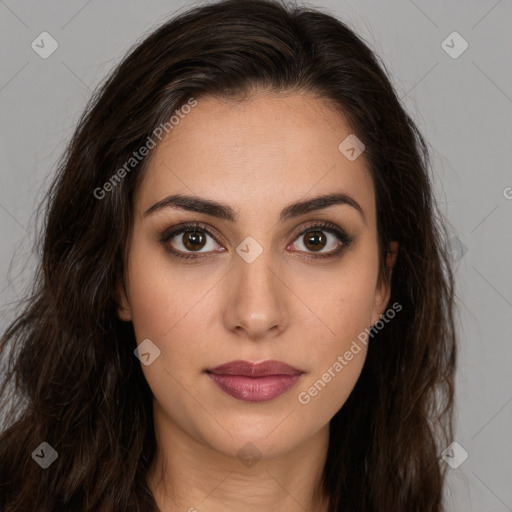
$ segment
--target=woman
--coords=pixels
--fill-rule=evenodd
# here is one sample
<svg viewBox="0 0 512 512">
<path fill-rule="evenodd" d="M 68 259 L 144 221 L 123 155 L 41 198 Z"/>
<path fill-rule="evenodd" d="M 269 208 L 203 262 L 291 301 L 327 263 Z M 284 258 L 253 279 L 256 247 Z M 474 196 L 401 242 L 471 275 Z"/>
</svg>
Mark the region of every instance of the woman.
<svg viewBox="0 0 512 512">
<path fill-rule="evenodd" d="M 427 147 L 371 50 L 345 24 L 319 11 L 263 0 L 228 0 L 195 8 L 164 24 L 132 50 L 92 99 L 73 136 L 48 195 L 40 267 L 31 298 L 2 338 L 2 356 L 13 348 L 2 385 L 2 412 L 8 420 L 0 445 L 0 507 L 6 511 L 218 511 L 442 511 L 444 471 L 439 455 L 451 440 L 455 351 L 453 275 L 444 246 L 446 231 L 432 193 Z"/>
</svg>

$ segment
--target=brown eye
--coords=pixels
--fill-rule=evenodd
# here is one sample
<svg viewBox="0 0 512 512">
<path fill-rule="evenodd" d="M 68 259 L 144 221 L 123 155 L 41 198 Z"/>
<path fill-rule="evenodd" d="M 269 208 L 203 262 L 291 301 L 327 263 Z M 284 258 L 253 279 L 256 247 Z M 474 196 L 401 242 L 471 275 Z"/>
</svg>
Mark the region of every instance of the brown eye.
<svg viewBox="0 0 512 512">
<path fill-rule="evenodd" d="M 313 251 L 317 251 L 321 250 L 325 247 L 327 240 L 323 232 L 321 231 L 310 231 L 304 236 L 305 242 L 305 246 L 309 249 Z"/>
<path fill-rule="evenodd" d="M 311 226 L 301 233 L 293 243 L 295 252 L 300 251 L 315 256 L 315 253 L 319 253 L 319 257 L 328 256 L 337 253 L 340 248 L 342 249 L 350 244 L 352 240 L 350 237 L 337 229 L 324 226 Z M 312 227 L 317 228 L 312 230 Z"/>
<path fill-rule="evenodd" d="M 206 237 L 199 231 L 188 231 L 183 233 L 182 238 L 182 243 L 188 250 L 195 251 L 199 250 L 203 248 L 206 242 Z"/>
<path fill-rule="evenodd" d="M 159 241 L 169 253 L 181 259 L 189 259 L 210 257 L 215 252 L 222 253 L 227 250 L 217 241 L 216 235 L 202 224 L 192 223 L 176 226 L 160 235 Z M 293 251 L 303 253 L 306 257 L 325 258 L 339 255 L 352 244 L 355 238 L 349 235 L 341 228 L 331 223 L 322 222 L 307 227 L 300 233 L 292 244 L 294 246 Z"/>
<path fill-rule="evenodd" d="M 187 230 L 183 229 L 175 233 L 169 237 L 166 243 L 179 252 L 208 252 L 216 249 L 220 246 L 212 237 L 212 236 L 205 231 L 196 229 L 192 230 Z M 205 251 L 201 251 L 209 244 L 210 244 Z"/>
<path fill-rule="evenodd" d="M 216 251 L 223 252 L 223 249 L 210 231 L 201 225 L 189 224 L 173 227 L 170 231 L 163 233 L 160 238 L 160 242 L 170 253 L 188 258 L 199 257 L 203 257 L 207 253 Z"/>
</svg>

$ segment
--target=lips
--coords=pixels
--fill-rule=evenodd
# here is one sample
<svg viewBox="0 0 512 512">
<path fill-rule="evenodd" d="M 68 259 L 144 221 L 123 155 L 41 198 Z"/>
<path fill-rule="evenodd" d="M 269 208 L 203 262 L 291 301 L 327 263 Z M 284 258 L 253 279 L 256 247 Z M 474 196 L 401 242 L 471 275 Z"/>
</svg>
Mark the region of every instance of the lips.
<svg viewBox="0 0 512 512">
<path fill-rule="evenodd" d="M 283 394 L 296 384 L 304 372 L 281 361 L 269 360 L 259 363 L 252 363 L 248 361 L 236 360 L 207 370 L 207 375 L 222 391 L 239 400 L 253 402 L 269 401 Z"/>
<path fill-rule="evenodd" d="M 274 360 L 269 360 L 258 363 L 252 363 L 248 361 L 236 360 L 216 367 L 212 369 L 208 370 L 208 372 L 219 375 L 241 375 L 249 377 L 259 377 L 273 375 L 296 375 L 304 372 L 285 363 Z"/>
</svg>

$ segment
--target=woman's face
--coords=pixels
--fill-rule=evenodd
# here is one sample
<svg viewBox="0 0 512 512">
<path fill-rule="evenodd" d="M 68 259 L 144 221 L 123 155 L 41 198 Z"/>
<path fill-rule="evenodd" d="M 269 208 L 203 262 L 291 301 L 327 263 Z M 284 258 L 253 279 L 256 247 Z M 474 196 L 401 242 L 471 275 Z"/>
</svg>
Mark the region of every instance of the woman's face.
<svg viewBox="0 0 512 512">
<path fill-rule="evenodd" d="M 154 396 L 155 420 L 189 436 L 196 441 L 226 455 L 235 456 L 252 444 L 262 457 L 273 457 L 297 447 L 324 428 L 345 402 L 359 377 L 366 355 L 366 346 L 359 341 L 356 350 L 353 342 L 385 311 L 391 290 L 378 280 L 378 254 L 374 189 L 363 155 L 351 150 L 350 138 L 339 150 L 339 145 L 352 133 L 341 117 L 319 100 L 307 95 L 262 95 L 240 105 L 202 97 L 152 152 L 146 174 L 134 198 L 135 213 L 126 266 L 126 294 L 122 291 L 119 314 L 123 320 L 132 321 L 138 343 L 144 342 L 142 369 Z M 312 199 L 335 193 L 348 196 L 349 200 L 328 205 Z M 275 360 L 290 366 L 271 365 L 251 371 L 251 363 Z M 171 234 L 171 229 L 185 223 L 200 223 L 199 227 Z M 215 370 L 222 364 L 242 360 L 250 364 Z M 187 196 L 178 208 L 166 197 Z M 290 207 L 294 204 L 310 204 L 306 207 Z M 190 254 L 197 258 L 179 259 Z"/>
</svg>

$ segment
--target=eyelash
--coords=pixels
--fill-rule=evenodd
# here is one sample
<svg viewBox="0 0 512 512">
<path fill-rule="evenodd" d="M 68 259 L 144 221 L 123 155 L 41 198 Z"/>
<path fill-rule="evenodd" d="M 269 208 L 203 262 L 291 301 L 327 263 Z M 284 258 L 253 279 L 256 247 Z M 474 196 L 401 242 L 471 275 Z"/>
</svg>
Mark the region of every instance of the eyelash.
<svg viewBox="0 0 512 512">
<path fill-rule="evenodd" d="M 201 223 L 195 222 L 193 223 L 187 223 L 176 226 L 165 232 L 160 236 L 159 241 L 164 247 L 167 252 L 181 260 L 195 259 L 209 257 L 204 252 L 203 254 L 183 253 L 171 248 L 166 243 L 177 235 L 190 231 L 201 231 L 206 233 L 214 239 L 218 243 L 214 234 L 207 226 Z M 355 238 L 349 235 L 342 229 L 330 222 L 322 221 L 309 225 L 296 235 L 294 240 L 317 228 L 333 233 L 342 242 L 340 246 L 326 254 L 318 254 L 309 253 L 306 258 L 320 259 L 338 256 L 351 245 Z"/>
</svg>

